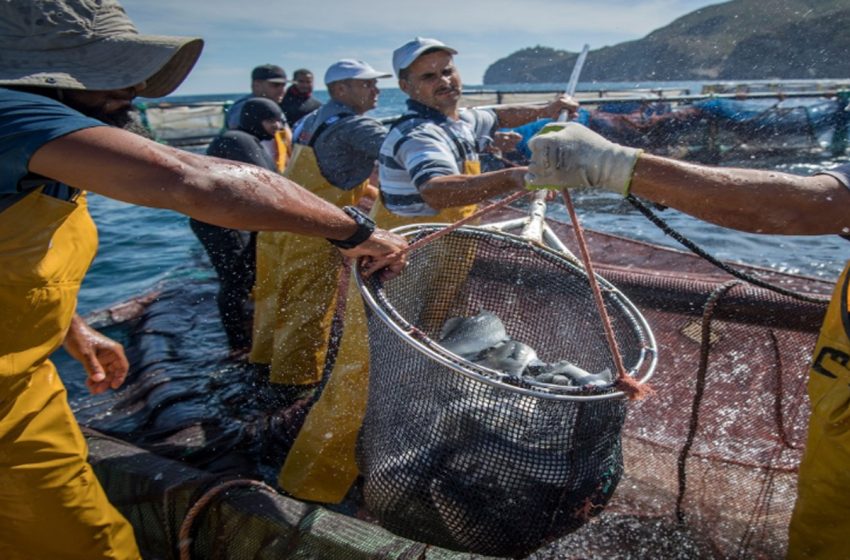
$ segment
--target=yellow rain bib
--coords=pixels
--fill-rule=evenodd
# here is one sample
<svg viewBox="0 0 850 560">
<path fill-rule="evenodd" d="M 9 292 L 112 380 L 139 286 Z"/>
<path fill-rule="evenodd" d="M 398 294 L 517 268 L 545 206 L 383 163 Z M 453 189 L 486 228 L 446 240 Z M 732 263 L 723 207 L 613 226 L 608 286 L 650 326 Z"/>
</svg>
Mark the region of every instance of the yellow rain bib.
<svg viewBox="0 0 850 560">
<path fill-rule="evenodd" d="M 285 169 L 289 160 L 290 148 L 292 144 L 292 133 L 289 127 L 286 127 L 281 130 L 277 131 L 274 136 L 275 154 L 275 169 L 281 174 Z"/>
<path fill-rule="evenodd" d="M 337 304 L 337 292 L 341 271 L 342 260 L 339 251 L 324 239 L 281 232 L 259 232 L 257 239 L 257 276 L 254 293 L 255 304 L 251 361 L 270 365 L 270 378 L 272 382 L 284 384 L 309 384 L 318 382 L 321 378 L 328 348 L 332 318 Z M 291 162 L 284 175 L 318 196 L 340 207 L 357 203 L 366 191 L 368 180 L 351 190 L 343 190 L 331 184 L 322 176 L 313 149 L 305 145 L 296 145 Z"/>
<path fill-rule="evenodd" d="M 66 391 L 49 355 L 61 345 L 73 316 L 80 284 L 97 250 L 97 232 L 87 210 L 85 195 L 70 203 L 35 191 L 0 213 L 0 397 L 0 556 L 3 560 L 65 558 L 96 559 L 140 559 L 131 526 L 109 503 L 87 460 L 87 446 L 67 402 Z"/>
<path fill-rule="evenodd" d="M 805 453 L 799 469 L 798 494 L 790 526 L 788 559 L 850 559 L 850 449 L 850 263 L 848 263 L 835 289 L 814 353 L 813 364 L 809 374 L 808 391 L 812 407 Z"/>
<path fill-rule="evenodd" d="M 292 495 L 302 499 L 327 503 L 340 503 L 359 473 L 354 459 L 358 433 L 365 413 L 368 390 L 369 361 L 368 332 L 364 305 L 353 278 L 348 288 L 343 334 L 334 368 L 318 402 L 312 408 L 287 457 L 279 477 L 280 486 Z M 388 229 L 408 224 L 432 222 L 453 222 L 470 215 L 477 209 L 475 205 L 443 209 L 437 215 L 408 217 L 391 214 L 378 200 L 372 212 L 378 226 Z M 465 175 L 480 175 L 480 163 L 476 160 L 466 160 L 464 168 Z"/>
</svg>

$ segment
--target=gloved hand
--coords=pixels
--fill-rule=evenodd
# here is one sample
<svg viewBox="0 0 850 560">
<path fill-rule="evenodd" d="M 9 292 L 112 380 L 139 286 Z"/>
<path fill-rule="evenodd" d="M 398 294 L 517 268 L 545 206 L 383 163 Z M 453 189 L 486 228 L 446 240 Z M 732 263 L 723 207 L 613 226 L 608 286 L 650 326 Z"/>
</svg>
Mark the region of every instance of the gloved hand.
<svg viewBox="0 0 850 560">
<path fill-rule="evenodd" d="M 628 195 L 633 171 L 641 150 L 627 147 L 611 142 L 580 124 L 574 123 L 554 123 L 547 126 L 528 142 L 533 155 L 526 176 L 527 188 L 531 190 L 548 189 L 559 189 L 575 187 L 599 187 L 626 196 Z"/>
</svg>

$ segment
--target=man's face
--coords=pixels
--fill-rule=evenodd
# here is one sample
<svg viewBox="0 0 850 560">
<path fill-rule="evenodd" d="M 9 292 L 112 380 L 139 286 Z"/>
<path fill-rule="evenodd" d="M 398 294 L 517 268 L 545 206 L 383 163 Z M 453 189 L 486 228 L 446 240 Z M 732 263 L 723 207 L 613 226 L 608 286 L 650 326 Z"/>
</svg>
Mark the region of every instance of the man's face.
<svg viewBox="0 0 850 560">
<path fill-rule="evenodd" d="M 256 96 L 268 98 L 277 103 L 281 102 L 284 96 L 285 88 L 285 83 L 272 82 L 267 80 L 254 80 L 252 83 L 252 93 Z"/>
<path fill-rule="evenodd" d="M 313 89 L 313 82 L 314 78 L 312 74 L 308 73 L 302 73 L 295 77 L 294 82 L 296 87 L 299 92 L 305 95 L 312 93 Z"/>
<path fill-rule="evenodd" d="M 143 82 L 132 87 L 116 90 L 87 91 L 83 90 L 62 90 L 63 102 L 72 108 L 77 110 L 85 115 L 99 120 L 105 123 L 122 128 L 134 130 L 136 122 L 132 100 L 145 89 L 147 85 Z"/>
<path fill-rule="evenodd" d="M 280 130 L 284 129 L 284 124 L 282 118 L 270 118 L 262 121 L 262 125 L 267 134 L 273 136 Z"/>
<path fill-rule="evenodd" d="M 345 89 L 344 98 L 344 102 L 359 114 L 362 114 L 376 107 L 380 91 L 377 85 L 377 79 L 364 80 L 354 79 L 348 79 L 341 82 Z"/>
<path fill-rule="evenodd" d="M 462 85 L 459 73 L 454 65 L 451 54 L 445 51 L 436 51 L 431 53 L 420 56 L 407 68 L 408 74 L 406 79 L 399 80 L 400 88 L 412 99 L 446 114 L 454 113 L 457 109 L 462 94 Z"/>
</svg>

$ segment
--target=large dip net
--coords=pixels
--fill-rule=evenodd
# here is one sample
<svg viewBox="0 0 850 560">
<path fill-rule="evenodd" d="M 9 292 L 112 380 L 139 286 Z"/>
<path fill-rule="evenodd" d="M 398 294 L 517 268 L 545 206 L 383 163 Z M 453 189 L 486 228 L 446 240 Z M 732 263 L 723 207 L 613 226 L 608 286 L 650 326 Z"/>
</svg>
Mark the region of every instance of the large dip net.
<svg viewBox="0 0 850 560">
<path fill-rule="evenodd" d="M 739 266 L 771 284 L 821 297 L 821 301 L 788 297 L 737 280 L 694 255 L 596 232 L 586 232 L 596 271 L 623 292 L 652 327 L 658 346 L 658 360 L 651 381 L 657 393 L 630 404 L 620 435 L 623 471 L 612 497 L 598 515 L 571 533 L 529 554 L 529 560 L 605 560 L 780 559 L 786 557 L 788 525 L 796 493 L 797 467 L 804 448 L 808 406 L 805 387 L 809 362 L 833 282 Z M 178 560 L 181 528 L 188 527 L 191 557 L 234 560 L 270 558 L 341 559 L 424 558 L 481 558 L 393 535 L 375 524 L 282 496 L 275 491 L 245 484 L 216 491 L 233 479 L 263 479 L 272 487 L 286 451 L 285 436 L 293 423 L 292 410 L 276 404 L 262 373 L 229 359 L 217 312 L 215 275 L 200 266 L 181 271 L 151 298 L 89 317 L 92 324 L 125 343 L 131 364 L 129 380 L 121 390 L 90 397 L 81 385 L 71 403 L 80 422 L 130 444 L 90 435 L 91 461 L 111 500 L 133 524 L 145 558 Z M 548 297 L 526 288 L 512 313 L 528 307 L 529 324 L 541 336 L 556 336 Z M 608 413 L 621 422 L 620 400 L 572 403 L 584 418 L 601 419 Z M 393 418 L 399 438 L 408 434 L 423 397 L 417 393 Z M 77 362 L 55 356 L 63 378 L 71 390 L 86 376 Z M 559 404 L 534 394 L 506 396 L 507 406 L 522 407 L 534 399 L 545 415 Z M 417 380 L 426 394 L 449 373 L 437 363 Z M 591 329 L 560 335 L 563 345 L 600 344 L 588 334 Z M 507 392 L 495 378 L 492 389 L 479 382 L 478 392 L 498 404 Z M 511 331 L 514 338 L 533 345 L 545 360 L 556 359 L 546 345 Z M 548 221 L 567 247 L 576 246 L 570 227 Z M 391 360 L 409 344 L 390 336 L 384 359 Z M 555 269 L 561 277 L 570 265 L 558 262 L 539 266 L 540 279 Z M 487 486 L 486 464 L 468 477 Z M 500 268 L 486 280 L 492 284 L 509 281 Z M 491 429 L 488 440 L 498 442 L 504 431 Z M 506 210 L 501 219 L 528 215 L 524 212 Z M 529 422 L 515 411 L 504 421 Z M 595 310 L 587 309 L 587 323 L 600 320 Z M 522 508 L 517 524 L 537 511 Z M 466 374 L 454 374 L 458 387 L 468 383 Z M 192 517 L 188 513 L 210 495 L 205 506 Z M 538 537 L 547 530 L 534 525 L 528 534 Z M 548 438 L 565 432 L 544 426 Z M 470 375 L 484 371 L 463 363 Z M 343 504 L 353 513 L 359 504 Z M 495 249 L 512 251 L 510 243 Z M 597 359 L 607 364 L 604 350 Z M 446 411 L 462 409 L 458 402 Z"/>
<path fill-rule="evenodd" d="M 587 372 L 616 371 L 586 273 L 568 257 L 526 239 L 497 231 L 463 227 L 409 252 L 407 269 L 391 281 L 360 281 L 369 309 L 369 333 L 371 362 L 368 406 L 359 441 L 358 462 L 363 478 L 363 496 L 367 509 L 381 524 L 399 535 L 452 549 L 499 556 L 525 556 L 546 543 L 575 530 L 603 509 L 617 486 L 623 471 L 620 434 L 626 414 L 626 398 L 610 382 L 599 385 L 559 385 L 544 377 L 503 373 L 495 365 L 466 360 L 439 342 L 446 322 L 487 313 L 500 319 L 509 338 L 535 349 L 539 363 L 563 363 L 564 359 Z M 655 365 L 655 347 L 651 332 L 636 308 L 614 287 L 605 282 L 604 301 L 628 374 L 645 381 Z M 435 230 L 435 226 L 419 225 L 397 230 L 413 240 Z M 488 333 L 474 332 L 476 341 Z"/>
</svg>

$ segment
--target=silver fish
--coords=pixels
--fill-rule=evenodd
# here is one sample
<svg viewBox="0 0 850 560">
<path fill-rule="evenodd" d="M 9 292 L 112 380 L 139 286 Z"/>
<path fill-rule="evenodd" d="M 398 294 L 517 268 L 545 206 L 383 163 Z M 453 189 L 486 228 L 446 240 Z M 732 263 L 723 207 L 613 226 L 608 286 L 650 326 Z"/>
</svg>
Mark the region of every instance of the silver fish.
<svg viewBox="0 0 850 560">
<path fill-rule="evenodd" d="M 544 364 L 540 362 L 531 363 L 526 372 L 540 382 L 561 385 L 586 386 L 607 386 L 612 384 L 613 380 L 611 371 L 607 368 L 598 373 L 593 374 L 568 361 L 564 360 L 551 364 Z"/>
<path fill-rule="evenodd" d="M 466 359 L 473 359 L 483 351 L 509 339 L 502 323 L 496 315 L 487 311 L 482 311 L 473 317 L 454 317 L 447 320 L 441 330 L 439 344 L 449 351 Z"/>
<path fill-rule="evenodd" d="M 486 367 L 503 372 L 518 378 L 530 363 L 537 360 L 538 356 L 535 350 L 529 346 L 514 340 L 508 340 L 490 348 L 484 351 L 475 362 Z"/>
</svg>

